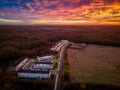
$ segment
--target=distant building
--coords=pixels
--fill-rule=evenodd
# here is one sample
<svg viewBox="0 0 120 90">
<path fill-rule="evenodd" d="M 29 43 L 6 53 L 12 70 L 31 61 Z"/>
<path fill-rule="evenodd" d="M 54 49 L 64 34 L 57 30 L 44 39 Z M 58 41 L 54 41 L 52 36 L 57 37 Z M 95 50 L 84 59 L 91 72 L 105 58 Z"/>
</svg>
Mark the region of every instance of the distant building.
<svg viewBox="0 0 120 90">
<path fill-rule="evenodd" d="M 55 45 L 52 46 L 50 50 L 53 51 L 57 51 L 57 52 L 61 50 L 61 49 L 65 44 L 69 42 L 68 40 L 60 40 L 62 41 L 58 41 Z"/>
</svg>

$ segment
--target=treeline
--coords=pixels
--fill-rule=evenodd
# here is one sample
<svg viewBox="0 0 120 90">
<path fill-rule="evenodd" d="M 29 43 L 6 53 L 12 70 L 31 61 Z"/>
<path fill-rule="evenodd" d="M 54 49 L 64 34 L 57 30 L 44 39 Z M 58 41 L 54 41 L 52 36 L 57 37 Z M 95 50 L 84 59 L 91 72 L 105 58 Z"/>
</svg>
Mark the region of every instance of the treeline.
<svg viewBox="0 0 120 90">
<path fill-rule="evenodd" d="M 51 53 L 49 49 L 54 43 L 62 39 L 67 39 L 71 41 L 79 43 L 79 42 L 83 42 L 93 44 L 109 45 L 116 46 L 120 46 L 120 33 L 119 26 L 1 26 L 0 29 L 0 64 L 6 64 L 7 62 L 16 60 L 21 57 L 24 56 L 34 57 L 36 55 L 47 54 Z M 49 28 L 53 28 L 53 30 L 49 30 Z M 54 28 L 58 29 L 59 30 L 54 30 Z M 47 28 L 48 28 L 48 30 L 44 29 Z"/>
<path fill-rule="evenodd" d="M 0 48 L 0 64 L 3 64 L 9 62 L 7 61 L 14 59 L 12 60 L 16 59 L 17 61 L 17 59 L 22 57 L 25 56 L 31 57 L 34 56 L 43 54 L 48 53 L 50 52 L 50 48 L 51 44 L 46 42 L 47 41 L 29 41 L 27 42 L 24 41 L 20 42 L 9 42 L 1 43 Z"/>
</svg>

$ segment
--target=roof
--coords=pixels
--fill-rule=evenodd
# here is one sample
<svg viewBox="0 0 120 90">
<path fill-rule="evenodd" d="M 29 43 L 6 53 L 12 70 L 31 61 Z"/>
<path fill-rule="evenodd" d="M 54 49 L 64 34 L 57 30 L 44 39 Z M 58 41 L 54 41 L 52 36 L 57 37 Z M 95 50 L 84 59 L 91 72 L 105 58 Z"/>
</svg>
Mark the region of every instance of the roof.
<svg viewBox="0 0 120 90">
<path fill-rule="evenodd" d="M 51 62 L 33 62 L 36 64 L 54 64 Z"/>
<path fill-rule="evenodd" d="M 27 57 L 23 57 L 19 59 L 14 63 L 16 64 L 13 64 L 13 67 L 16 67 L 22 60 L 26 58 Z"/>
</svg>

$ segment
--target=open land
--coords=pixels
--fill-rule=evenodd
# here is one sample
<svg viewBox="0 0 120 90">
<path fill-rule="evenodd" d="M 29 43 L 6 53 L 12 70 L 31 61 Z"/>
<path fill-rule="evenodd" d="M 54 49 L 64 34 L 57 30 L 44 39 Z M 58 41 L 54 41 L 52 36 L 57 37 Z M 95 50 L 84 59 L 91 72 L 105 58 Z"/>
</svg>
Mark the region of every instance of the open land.
<svg viewBox="0 0 120 90">
<path fill-rule="evenodd" d="M 70 75 L 70 80 L 75 83 L 89 84 L 98 85 L 116 86 L 120 86 L 120 47 L 114 47 L 108 46 L 96 45 L 88 44 L 85 48 L 79 49 L 77 49 L 69 48 L 67 52 L 67 58 L 69 63 Z"/>
</svg>

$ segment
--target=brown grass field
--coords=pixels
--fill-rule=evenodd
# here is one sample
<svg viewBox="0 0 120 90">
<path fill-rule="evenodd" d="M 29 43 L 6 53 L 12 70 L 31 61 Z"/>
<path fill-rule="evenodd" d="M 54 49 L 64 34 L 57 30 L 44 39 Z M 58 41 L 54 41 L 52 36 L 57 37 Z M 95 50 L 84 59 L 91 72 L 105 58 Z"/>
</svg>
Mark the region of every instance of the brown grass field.
<svg viewBox="0 0 120 90">
<path fill-rule="evenodd" d="M 70 80 L 74 83 L 92 84 L 94 84 L 112 86 L 120 86 L 120 47 L 116 47 L 106 46 L 88 44 L 88 46 L 82 49 L 72 49 L 70 47 L 67 51 L 67 58 L 69 63 L 70 73 Z"/>
</svg>

